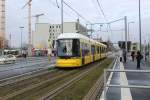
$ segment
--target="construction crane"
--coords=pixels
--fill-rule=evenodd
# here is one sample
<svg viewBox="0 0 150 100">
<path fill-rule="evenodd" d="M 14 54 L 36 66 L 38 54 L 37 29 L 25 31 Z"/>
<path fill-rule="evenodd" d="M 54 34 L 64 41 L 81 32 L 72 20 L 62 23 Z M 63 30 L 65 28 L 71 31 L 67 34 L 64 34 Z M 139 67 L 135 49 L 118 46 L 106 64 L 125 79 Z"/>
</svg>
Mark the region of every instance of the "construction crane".
<svg viewBox="0 0 150 100">
<path fill-rule="evenodd" d="M 5 0 L 0 0 L 0 49 L 4 49 L 5 45 L 6 45 L 5 40 L 6 42 L 5 37 Z"/>
<path fill-rule="evenodd" d="M 45 14 L 43 13 L 39 14 L 37 14 L 31 17 L 35 17 L 36 19 L 36 23 L 40 22 L 39 21 L 39 17 L 43 16 Z"/>
<path fill-rule="evenodd" d="M 31 4 L 32 0 L 30 0 L 21 8 L 24 9 L 28 4 L 28 32 L 29 32 L 28 36 L 29 34 L 28 39 L 29 40 L 28 43 L 29 44 L 28 51 L 28 55 L 31 56 L 31 50 L 32 50 L 31 46 L 32 48 L 31 43 L 31 29 L 32 31 L 31 27 L 31 23 L 32 25 L 31 20 Z"/>
</svg>

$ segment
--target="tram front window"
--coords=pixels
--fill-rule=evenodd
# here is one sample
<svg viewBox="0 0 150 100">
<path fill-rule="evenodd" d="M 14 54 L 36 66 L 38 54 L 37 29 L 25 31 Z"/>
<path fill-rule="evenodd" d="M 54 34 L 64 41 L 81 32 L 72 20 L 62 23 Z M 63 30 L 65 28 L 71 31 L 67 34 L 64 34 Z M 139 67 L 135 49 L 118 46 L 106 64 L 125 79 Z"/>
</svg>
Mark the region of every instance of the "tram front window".
<svg viewBox="0 0 150 100">
<path fill-rule="evenodd" d="M 58 57 L 76 57 L 80 55 L 79 51 L 80 49 L 79 50 L 80 45 L 79 40 L 75 39 L 69 39 L 67 40 L 58 40 L 57 43 L 57 53 Z"/>
</svg>

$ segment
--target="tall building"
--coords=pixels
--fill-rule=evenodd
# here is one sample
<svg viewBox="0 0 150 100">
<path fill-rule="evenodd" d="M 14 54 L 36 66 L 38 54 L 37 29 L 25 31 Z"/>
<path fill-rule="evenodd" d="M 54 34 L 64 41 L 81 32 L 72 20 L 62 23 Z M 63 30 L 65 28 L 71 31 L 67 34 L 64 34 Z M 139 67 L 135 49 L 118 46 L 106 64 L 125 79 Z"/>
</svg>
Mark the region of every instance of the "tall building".
<svg viewBox="0 0 150 100">
<path fill-rule="evenodd" d="M 48 44 L 49 34 L 49 24 L 47 23 L 36 23 L 35 28 L 36 28 L 35 33 L 33 33 L 32 37 L 33 35 L 32 40 L 33 38 L 32 42 L 33 40 L 33 47 L 37 49 L 43 49 L 48 48 Z"/>
<path fill-rule="evenodd" d="M 33 35 L 33 47 L 36 48 L 41 49 L 50 47 L 55 48 L 55 42 L 57 38 L 61 33 L 61 24 L 55 24 L 41 23 L 37 23 L 36 26 L 36 30 L 34 34 Z M 86 35 L 87 35 L 86 31 L 86 27 L 82 26 L 84 25 L 79 24 L 79 22 L 64 22 L 64 29 L 63 27 L 64 33 L 80 33 Z"/>
<path fill-rule="evenodd" d="M 5 41 L 5 0 L 0 0 L 0 49 L 4 48 L 5 44 L 6 44 Z"/>
<path fill-rule="evenodd" d="M 55 42 L 57 38 L 61 33 L 61 25 L 59 24 L 50 24 L 49 29 L 49 44 L 50 42 L 53 48 L 54 48 Z"/>
<path fill-rule="evenodd" d="M 64 26 L 63 29 L 64 33 L 79 33 L 85 35 L 87 35 L 87 28 L 82 25 L 78 22 L 64 22 Z"/>
<path fill-rule="evenodd" d="M 87 35 L 87 31 L 86 27 L 85 27 L 79 23 L 79 21 L 75 22 L 64 22 L 63 25 L 63 32 L 66 33 L 79 33 L 85 35 Z M 61 33 L 61 24 L 50 24 L 49 33 L 50 33 L 49 36 L 50 34 L 49 38 L 50 42 L 51 40 L 52 46 L 54 49 L 55 42 L 57 38 Z"/>
</svg>

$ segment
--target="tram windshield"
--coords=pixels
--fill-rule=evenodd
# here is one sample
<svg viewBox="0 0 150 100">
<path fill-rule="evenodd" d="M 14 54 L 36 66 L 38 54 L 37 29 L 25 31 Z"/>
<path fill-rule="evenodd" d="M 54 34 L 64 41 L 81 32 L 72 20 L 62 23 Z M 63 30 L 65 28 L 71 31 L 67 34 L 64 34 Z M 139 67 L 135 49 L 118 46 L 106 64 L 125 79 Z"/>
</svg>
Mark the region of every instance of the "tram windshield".
<svg viewBox="0 0 150 100">
<path fill-rule="evenodd" d="M 80 49 L 80 44 L 79 40 L 75 39 L 66 39 L 68 40 L 64 39 L 66 40 L 63 39 L 62 40 L 58 40 L 57 43 L 57 53 L 58 57 L 73 57 L 80 56 L 80 51 L 79 53 Z"/>
</svg>

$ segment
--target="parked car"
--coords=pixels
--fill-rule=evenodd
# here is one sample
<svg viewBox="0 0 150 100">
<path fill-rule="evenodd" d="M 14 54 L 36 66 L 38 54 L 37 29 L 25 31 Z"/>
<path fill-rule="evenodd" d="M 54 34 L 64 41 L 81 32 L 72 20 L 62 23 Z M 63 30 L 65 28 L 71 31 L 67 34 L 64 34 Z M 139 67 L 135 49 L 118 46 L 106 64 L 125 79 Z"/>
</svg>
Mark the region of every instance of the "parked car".
<svg viewBox="0 0 150 100">
<path fill-rule="evenodd" d="M 4 55 L 0 56 L 0 64 L 15 63 L 16 61 L 16 57 L 14 55 L 8 54 L 10 55 Z"/>
</svg>

